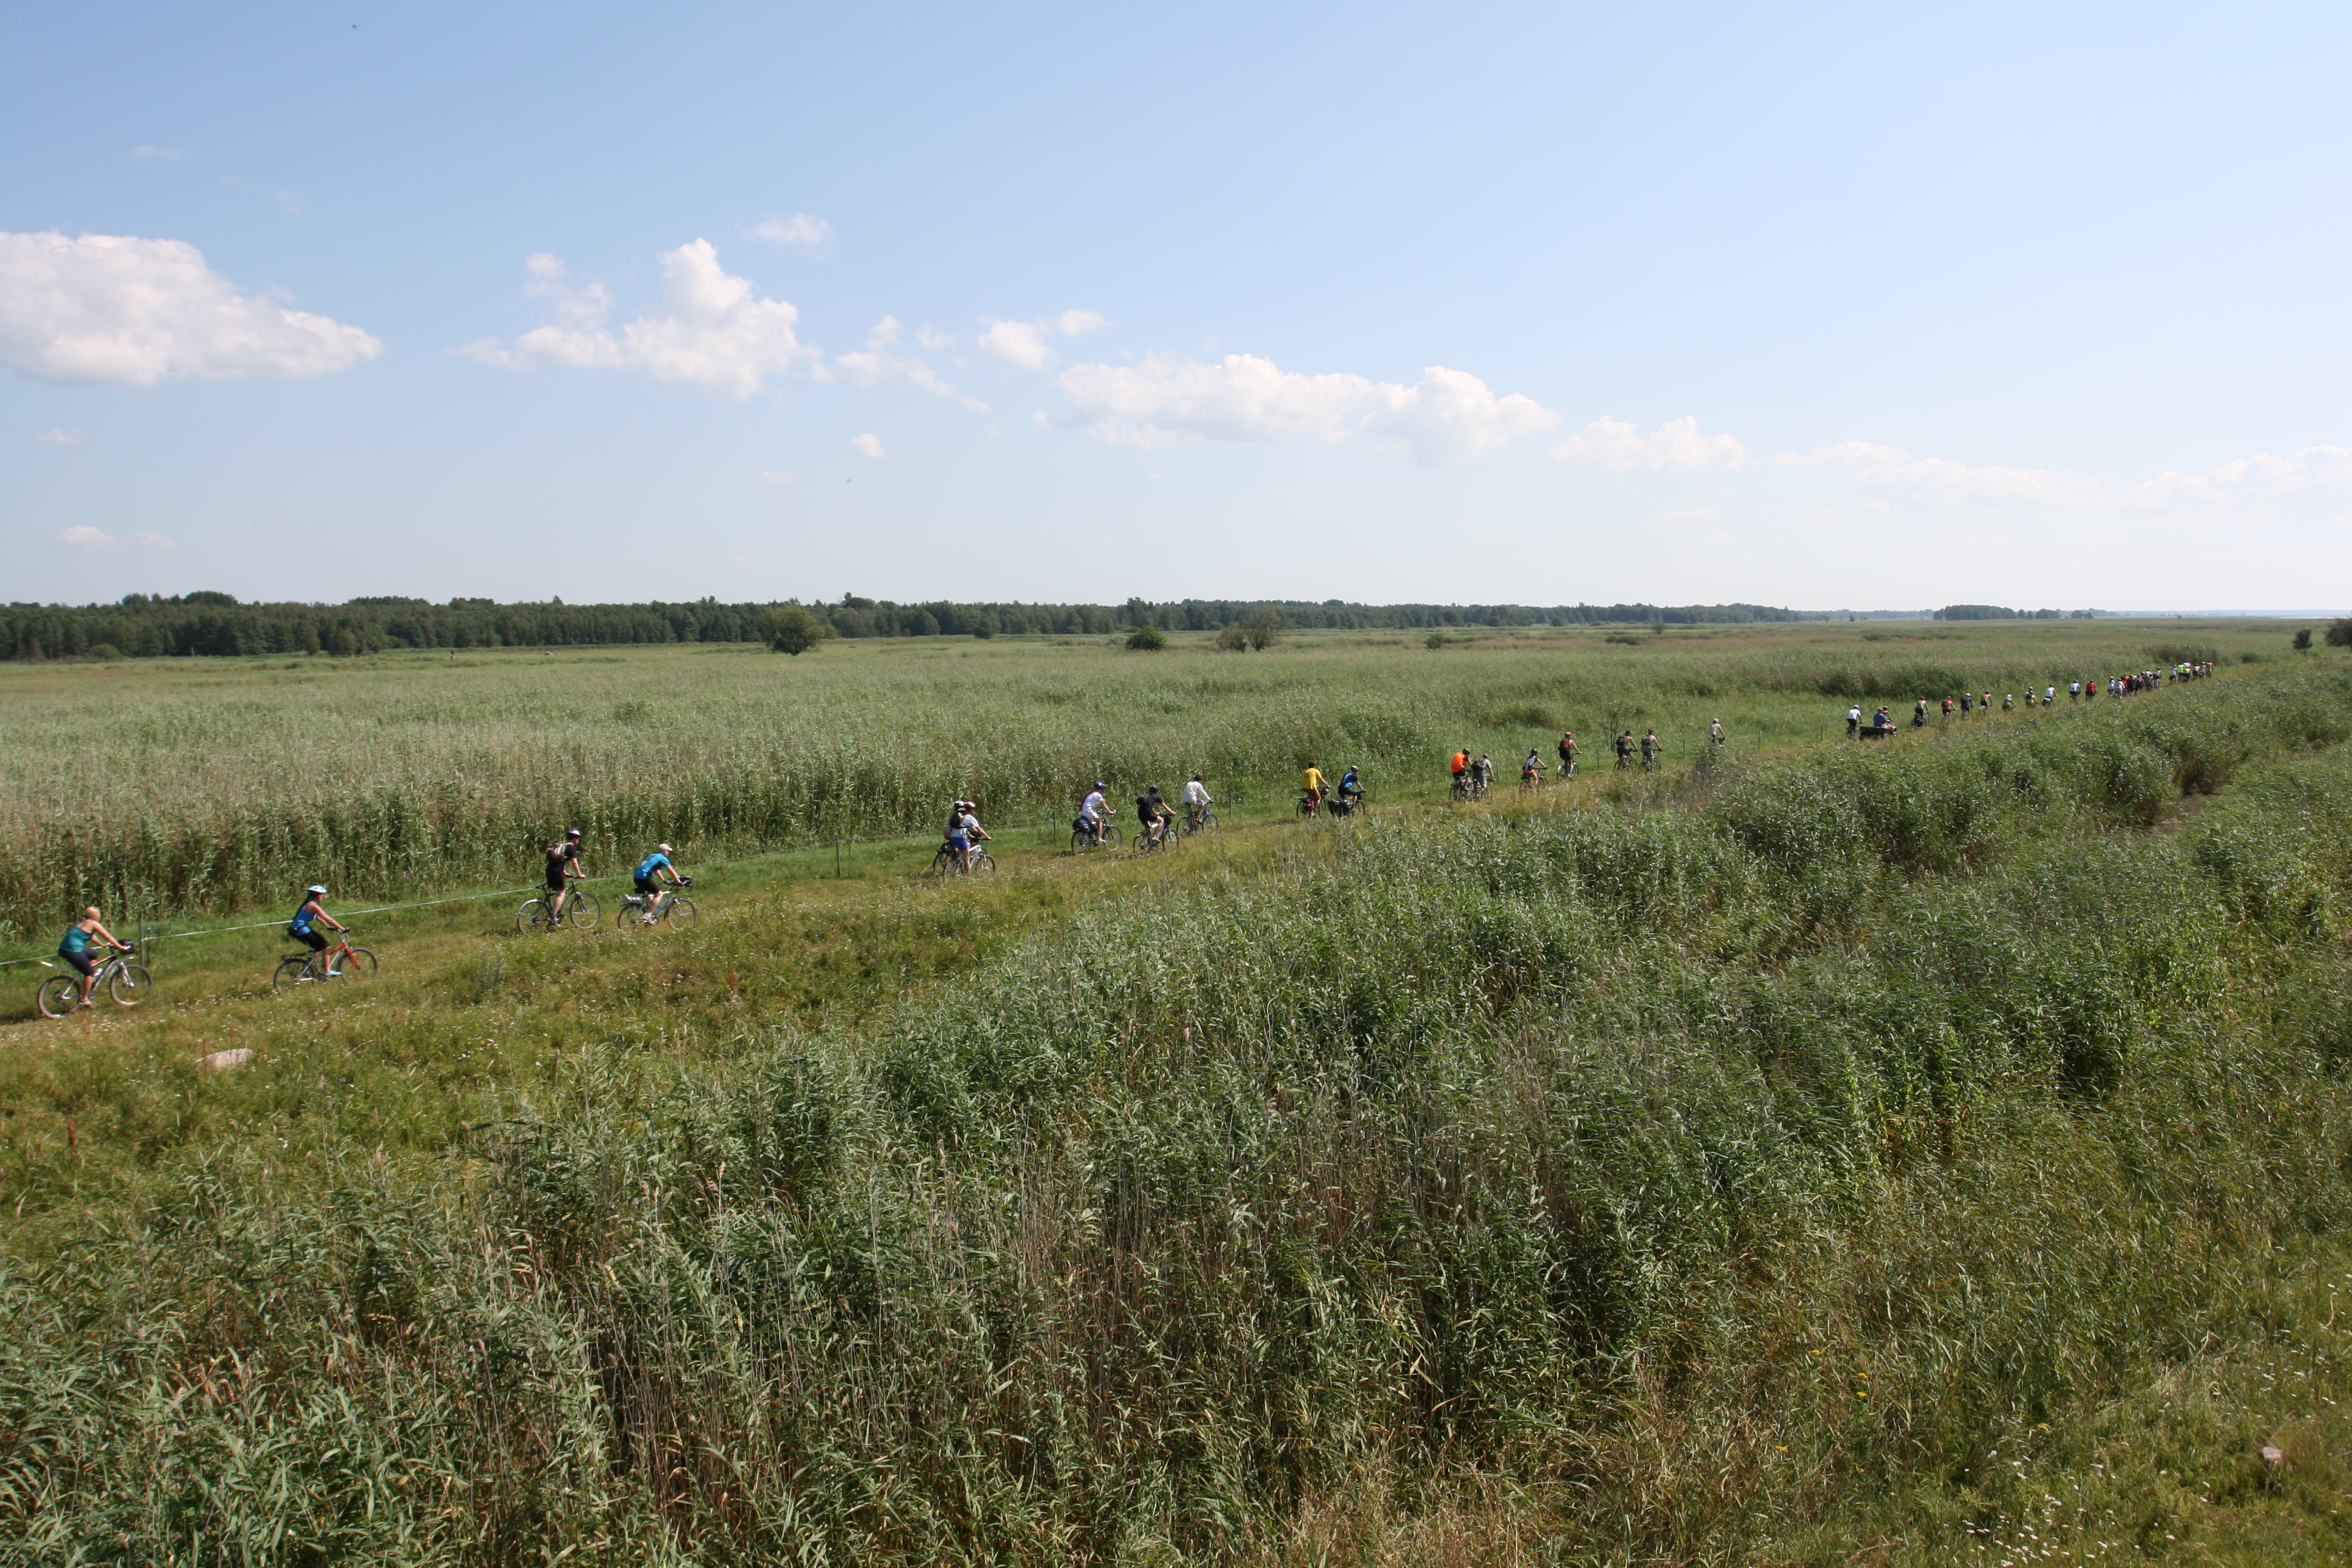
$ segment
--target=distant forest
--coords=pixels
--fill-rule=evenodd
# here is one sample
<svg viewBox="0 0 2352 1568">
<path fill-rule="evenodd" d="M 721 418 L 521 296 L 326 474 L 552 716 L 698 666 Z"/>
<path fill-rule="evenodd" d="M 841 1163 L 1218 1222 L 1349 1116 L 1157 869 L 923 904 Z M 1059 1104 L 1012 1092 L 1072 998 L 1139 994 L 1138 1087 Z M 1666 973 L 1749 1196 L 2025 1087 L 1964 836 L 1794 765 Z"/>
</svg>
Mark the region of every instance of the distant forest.
<svg viewBox="0 0 2352 1568">
<path fill-rule="evenodd" d="M 553 647 L 635 644 L 757 642 L 774 603 L 582 605 L 459 598 L 442 604 L 404 597 L 365 597 L 342 604 L 242 603 L 225 593 L 198 592 L 172 596 L 128 595 L 116 604 L 75 606 L 14 604 L 0 610 L 0 657 L 26 660 L 86 658 L 240 656 L 321 653 L 342 656 L 399 648 Z M 803 605 L 842 637 L 1104 635 L 1148 625 L 1165 630 L 1215 630 L 1272 610 L 1288 627 L 1396 629 L 1663 623 L 1677 625 L 1822 620 L 1832 615 L 1747 605 L 1665 606 L 1639 604 L 1538 607 L 1513 605 L 1361 605 L 1339 601 L 1128 601 L 1124 605 L 930 602 L 905 605 L 845 594 L 839 602 Z"/>
</svg>

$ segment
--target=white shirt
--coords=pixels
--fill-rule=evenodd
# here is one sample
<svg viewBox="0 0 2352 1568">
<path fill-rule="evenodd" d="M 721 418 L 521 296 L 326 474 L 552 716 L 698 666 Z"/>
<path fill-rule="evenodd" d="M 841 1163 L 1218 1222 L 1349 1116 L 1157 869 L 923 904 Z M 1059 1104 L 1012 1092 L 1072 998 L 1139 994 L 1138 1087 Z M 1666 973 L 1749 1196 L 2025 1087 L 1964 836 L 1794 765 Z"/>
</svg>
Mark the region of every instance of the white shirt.
<svg viewBox="0 0 2352 1568">
<path fill-rule="evenodd" d="M 1197 779 L 1187 783 L 1181 794 L 1181 803 L 1188 806 L 1199 806 L 1210 804 L 1211 798 L 1203 784 Z"/>
<path fill-rule="evenodd" d="M 1080 810 L 1080 816 L 1088 821 L 1097 820 L 1107 809 L 1107 803 L 1101 792 L 1094 790 L 1086 796 Z"/>
</svg>

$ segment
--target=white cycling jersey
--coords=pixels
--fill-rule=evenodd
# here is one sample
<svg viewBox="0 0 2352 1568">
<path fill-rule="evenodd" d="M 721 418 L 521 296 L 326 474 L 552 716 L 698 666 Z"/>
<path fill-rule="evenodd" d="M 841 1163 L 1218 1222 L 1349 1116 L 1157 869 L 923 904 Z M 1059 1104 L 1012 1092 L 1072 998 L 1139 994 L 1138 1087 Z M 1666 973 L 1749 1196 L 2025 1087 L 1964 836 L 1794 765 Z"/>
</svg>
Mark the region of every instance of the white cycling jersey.
<svg viewBox="0 0 2352 1568">
<path fill-rule="evenodd" d="M 1079 814 L 1082 818 L 1090 822 L 1099 819 L 1108 811 L 1107 803 L 1104 795 L 1098 790 L 1088 794 L 1082 804 Z"/>
<path fill-rule="evenodd" d="M 1211 804 L 1211 796 L 1200 781 L 1194 780 L 1185 785 L 1181 797 L 1182 804 L 1189 807 L 1199 807 Z"/>
</svg>

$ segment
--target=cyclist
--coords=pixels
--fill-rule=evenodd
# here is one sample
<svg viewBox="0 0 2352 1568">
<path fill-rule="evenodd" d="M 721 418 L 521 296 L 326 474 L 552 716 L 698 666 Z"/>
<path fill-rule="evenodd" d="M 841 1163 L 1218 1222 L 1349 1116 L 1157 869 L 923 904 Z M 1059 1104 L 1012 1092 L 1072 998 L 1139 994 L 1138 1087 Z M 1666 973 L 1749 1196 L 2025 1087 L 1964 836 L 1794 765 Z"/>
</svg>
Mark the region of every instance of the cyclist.
<svg viewBox="0 0 2352 1568">
<path fill-rule="evenodd" d="M 1655 770 L 1662 747 L 1654 728 L 1646 730 L 1640 744 L 1643 772 L 1652 772 Z"/>
<path fill-rule="evenodd" d="M 1484 795 L 1490 790 L 1494 766 L 1489 756 L 1482 752 L 1470 766 L 1471 782 L 1474 794 Z"/>
<path fill-rule="evenodd" d="M 1351 810 L 1360 806 L 1364 794 L 1357 767 L 1351 764 L 1341 776 L 1337 792 L 1339 802 Z"/>
<path fill-rule="evenodd" d="M 642 923 L 653 923 L 658 914 L 662 896 L 660 882 L 665 874 L 672 886 L 684 887 L 688 881 L 678 874 L 671 859 L 672 847 L 664 842 L 636 866 L 633 874 L 635 891 L 641 900 L 639 919 Z"/>
<path fill-rule="evenodd" d="M 1465 746 L 1458 748 L 1449 760 L 1454 795 L 1458 797 L 1467 793 L 1468 773 L 1473 760 Z"/>
<path fill-rule="evenodd" d="M 1202 825 L 1213 802 L 1201 775 L 1195 774 L 1183 789 L 1181 798 L 1191 822 L 1197 827 Z"/>
<path fill-rule="evenodd" d="M 1536 788 L 1543 781 L 1544 768 L 1538 752 L 1532 747 L 1522 765 L 1522 787 Z"/>
<path fill-rule="evenodd" d="M 560 920 L 568 894 L 569 880 L 584 879 L 584 870 L 580 862 L 582 829 L 568 828 L 562 841 L 546 848 L 544 883 L 551 924 Z"/>
<path fill-rule="evenodd" d="M 83 977 L 78 1007 L 89 1007 L 98 972 L 98 963 L 91 956 L 92 947 L 101 945 L 118 952 L 128 953 L 133 950 L 112 936 L 101 921 L 100 909 L 89 907 L 80 920 L 69 926 L 59 942 L 57 954 Z"/>
<path fill-rule="evenodd" d="M 329 890 L 322 885 L 313 884 L 306 889 L 305 899 L 289 923 L 289 934 L 310 947 L 314 954 L 322 953 L 330 945 L 327 938 L 317 927 L 321 924 L 337 932 L 347 932 L 348 929 L 324 911 L 323 900 Z"/>
<path fill-rule="evenodd" d="M 1301 805 L 1305 815 L 1312 816 L 1318 814 L 1326 786 L 1325 777 L 1311 761 L 1303 771 L 1301 777 L 1303 795 Z"/>
<path fill-rule="evenodd" d="M 1726 733 L 1720 721 L 1718 718 L 1710 721 L 1709 731 L 1711 745 L 1720 748 L 1725 742 Z"/>
<path fill-rule="evenodd" d="M 1916 700 L 1912 726 L 1916 728 L 1923 728 L 1927 721 L 1928 708 L 1927 700 L 1923 697 Z"/>
<path fill-rule="evenodd" d="M 1103 781 L 1097 781 L 1088 794 L 1084 797 L 1075 826 L 1088 837 L 1091 842 L 1100 844 L 1108 820 L 1108 805 Z"/>
<path fill-rule="evenodd" d="M 1564 731 L 1557 748 L 1560 764 L 1559 776 L 1564 779 L 1574 776 L 1576 766 L 1576 760 L 1579 751 L 1571 731 Z"/>
<path fill-rule="evenodd" d="M 1861 723 L 1862 715 L 1858 705 L 1852 705 L 1849 710 L 1846 719 L 1848 739 L 1857 738 Z"/>
<path fill-rule="evenodd" d="M 1166 827 L 1173 819 L 1157 784 L 1147 786 L 1145 793 L 1137 798 L 1136 805 L 1141 835 L 1146 841 L 1157 841 L 1163 837 Z"/>
<path fill-rule="evenodd" d="M 1630 769 L 1633 749 L 1632 731 L 1628 730 L 1622 732 L 1615 740 L 1614 744 L 1618 770 Z"/>
<path fill-rule="evenodd" d="M 961 869 L 968 873 L 971 868 L 971 851 L 974 841 L 987 841 L 989 837 L 981 826 L 976 816 L 976 803 L 959 799 L 952 805 L 946 826 L 946 840 Z"/>
</svg>

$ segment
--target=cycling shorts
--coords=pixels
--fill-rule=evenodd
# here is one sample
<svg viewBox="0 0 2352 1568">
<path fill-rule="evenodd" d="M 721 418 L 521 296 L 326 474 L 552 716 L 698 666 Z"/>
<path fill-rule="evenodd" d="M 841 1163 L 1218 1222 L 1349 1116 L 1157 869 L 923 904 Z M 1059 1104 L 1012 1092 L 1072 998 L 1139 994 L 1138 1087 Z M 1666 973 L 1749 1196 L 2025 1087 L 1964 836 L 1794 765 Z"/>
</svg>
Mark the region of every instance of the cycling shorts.
<svg viewBox="0 0 2352 1568">
<path fill-rule="evenodd" d="M 315 929 L 291 932 L 295 938 L 307 945 L 314 952 L 323 952 L 330 944 L 327 936 Z"/>
<path fill-rule="evenodd" d="M 659 886 L 656 879 L 651 878 L 636 878 L 634 882 L 637 893 L 649 899 L 659 896 Z"/>
<path fill-rule="evenodd" d="M 85 949 L 76 952 L 61 952 L 58 955 L 66 963 L 86 977 L 94 974 L 96 967 L 95 956 L 91 950 Z"/>
<path fill-rule="evenodd" d="M 968 848 L 971 842 L 969 835 L 961 832 L 949 834 L 947 841 L 950 847 L 959 849 Z"/>
<path fill-rule="evenodd" d="M 549 873 L 543 888 L 550 892 L 562 892 L 565 890 L 568 884 L 567 879 L 561 871 Z"/>
</svg>

